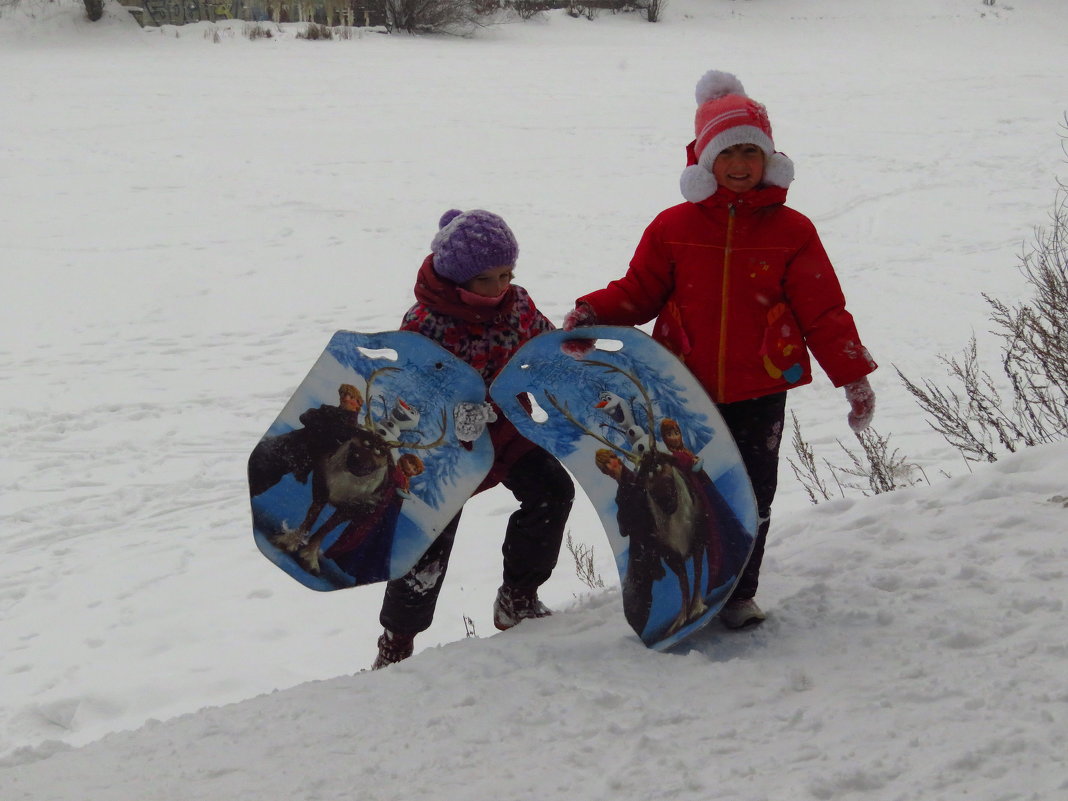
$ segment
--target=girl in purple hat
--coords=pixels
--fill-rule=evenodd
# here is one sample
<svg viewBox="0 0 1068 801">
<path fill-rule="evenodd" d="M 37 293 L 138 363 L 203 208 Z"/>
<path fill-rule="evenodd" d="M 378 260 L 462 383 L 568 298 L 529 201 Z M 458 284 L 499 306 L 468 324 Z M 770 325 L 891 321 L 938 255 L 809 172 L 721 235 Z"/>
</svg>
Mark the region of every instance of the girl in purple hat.
<svg viewBox="0 0 1068 801">
<path fill-rule="evenodd" d="M 442 216 L 430 250 L 419 271 L 415 287 L 416 302 L 404 316 L 400 329 L 417 332 L 435 341 L 479 371 L 488 385 L 523 343 L 555 326 L 537 310 L 526 290 L 512 282 L 519 248 L 509 225 L 496 214 L 477 209 L 468 211 L 450 210 Z M 476 493 L 502 483 L 521 504 L 508 520 L 503 547 L 503 580 L 494 604 L 494 625 L 504 631 L 525 619 L 550 615 L 536 592 L 555 568 L 574 494 L 574 486 L 567 472 L 552 455 L 521 436 L 502 413 L 487 426 L 495 452 L 494 465 Z M 374 670 L 411 656 L 415 635 L 430 627 L 460 519 L 459 512 L 406 576 L 387 582 L 380 618 L 383 628 Z"/>
</svg>

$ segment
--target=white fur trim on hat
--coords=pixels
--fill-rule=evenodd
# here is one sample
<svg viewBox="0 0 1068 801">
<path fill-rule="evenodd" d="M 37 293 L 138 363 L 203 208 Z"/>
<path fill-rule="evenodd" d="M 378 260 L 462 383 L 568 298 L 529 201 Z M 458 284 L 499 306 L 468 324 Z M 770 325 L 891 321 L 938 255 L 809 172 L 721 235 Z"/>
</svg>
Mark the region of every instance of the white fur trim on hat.
<svg viewBox="0 0 1068 801">
<path fill-rule="evenodd" d="M 764 171 L 763 182 L 775 186 L 786 188 L 794 181 L 794 164 L 784 153 L 776 152 L 767 158 Z"/>
<path fill-rule="evenodd" d="M 743 85 L 735 75 L 720 70 L 709 70 L 699 80 L 696 86 L 695 95 L 698 107 L 709 100 L 731 94 L 746 96 Z"/>
<path fill-rule="evenodd" d="M 704 167 L 699 165 L 691 165 L 684 169 L 680 178 L 680 189 L 683 196 L 689 202 L 698 203 L 712 196 L 718 188 L 718 183 L 712 173 Z"/>
</svg>

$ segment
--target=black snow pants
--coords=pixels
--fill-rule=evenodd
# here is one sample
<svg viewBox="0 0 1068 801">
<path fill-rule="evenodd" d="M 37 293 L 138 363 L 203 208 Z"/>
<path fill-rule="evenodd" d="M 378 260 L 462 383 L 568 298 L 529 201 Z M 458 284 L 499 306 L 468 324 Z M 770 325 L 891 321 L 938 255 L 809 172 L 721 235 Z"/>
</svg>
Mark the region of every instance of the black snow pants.
<svg viewBox="0 0 1068 801">
<path fill-rule="evenodd" d="M 522 589 L 535 589 L 548 580 L 557 562 L 565 526 L 574 498 L 574 485 L 568 473 L 556 459 L 543 449 L 537 448 L 521 456 L 509 470 L 502 483 L 520 501 L 520 507 L 509 518 L 503 545 L 503 583 Z M 414 635 L 430 627 L 451 554 L 461 513 L 457 514 L 406 576 L 387 582 L 380 620 L 384 628 L 394 632 Z"/>
<path fill-rule="evenodd" d="M 756 497 L 759 526 L 753 553 L 732 596 L 736 599 L 749 599 L 755 596 L 770 523 L 771 506 L 777 488 L 778 456 L 784 426 L 786 396 L 784 392 L 754 399 L 719 405 L 719 409 L 737 444 Z"/>
</svg>

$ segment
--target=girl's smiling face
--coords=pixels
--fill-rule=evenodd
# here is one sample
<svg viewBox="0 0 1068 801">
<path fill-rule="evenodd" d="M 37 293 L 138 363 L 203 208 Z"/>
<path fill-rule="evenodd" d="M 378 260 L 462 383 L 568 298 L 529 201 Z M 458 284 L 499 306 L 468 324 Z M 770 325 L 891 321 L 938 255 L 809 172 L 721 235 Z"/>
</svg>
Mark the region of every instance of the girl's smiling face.
<svg viewBox="0 0 1068 801">
<path fill-rule="evenodd" d="M 500 266 L 486 270 L 461 285 L 465 290 L 487 298 L 496 298 L 502 295 L 509 287 L 514 277 L 514 266 Z"/>
<path fill-rule="evenodd" d="M 743 143 L 725 149 L 718 154 L 712 166 L 712 172 L 718 184 L 737 193 L 742 193 L 756 187 L 763 179 L 765 163 L 765 155 L 762 149 L 754 144 Z"/>
</svg>

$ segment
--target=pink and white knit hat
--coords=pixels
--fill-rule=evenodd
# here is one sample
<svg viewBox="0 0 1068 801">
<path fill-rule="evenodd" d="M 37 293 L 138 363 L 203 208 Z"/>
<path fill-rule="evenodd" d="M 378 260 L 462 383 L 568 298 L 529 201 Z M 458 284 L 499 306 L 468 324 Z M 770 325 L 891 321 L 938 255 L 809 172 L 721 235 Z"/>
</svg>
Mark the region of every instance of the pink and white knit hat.
<svg viewBox="0 0 1068 801">
<path fill-rule="evenodd" d="M 695 203 L 705 200 L 716 192 L 718 185 L 712 173 L 712 163 L 723 150 L 738 144 L 754 144 L 764 151 L 766 158 L 763 183 L 787 188 L 794 178 L 793 162 L 783 154 L 776 152 L 769 118 L 764 106 L 747 96 L 741 83 L 733 74 L 712 69 L 703 75 L 697 84 L 695 94 L 698 106 L 695 118 L 695 152 L 698 164 L 688 166 L 683 172 L 680 181 L 680 188 L 685 199 Z"/>
</svg>

